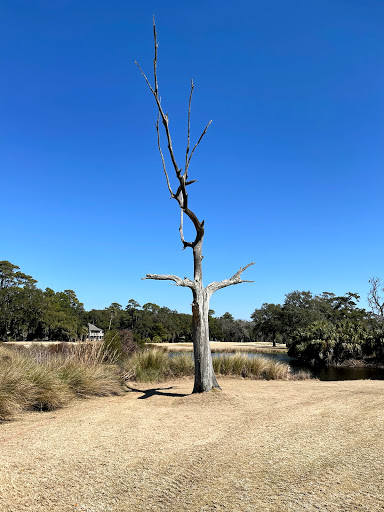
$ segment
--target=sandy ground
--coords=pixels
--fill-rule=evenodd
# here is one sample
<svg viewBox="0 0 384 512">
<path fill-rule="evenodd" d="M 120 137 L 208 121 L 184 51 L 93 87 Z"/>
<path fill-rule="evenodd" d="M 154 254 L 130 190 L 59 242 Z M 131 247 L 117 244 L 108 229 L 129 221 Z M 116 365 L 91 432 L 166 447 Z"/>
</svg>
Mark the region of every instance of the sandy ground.
<svg viewBox="0 0 384 512">
<path fill-rule="evenodd" d="M 272 343 L 254 342 L 245 343 L 225 342 L 210 342 L 211 349 L 218 350 L 234 350 L 238 351 L 260 350 L 262 351 L 267 350 L 272 352 L 275 351 L 277 352 L 286 351 L 287 349 L 285 344 L 276 344 L 276 347 L 273 347 Z M 193 346 L 192 342 L 190 343 L 186 342 L 184 343 L 168 343 L 150 344 L 150 345 L 168 348 L 169 350 L 174 351 L 193 351 Z"/>
<path fill-rule="evenodd" d="M 159 385 L 136 385 L 124 396 L 79 401 L 62 410 L 48 413 L 27 413 L 12 422 L 0 424 L 0 511 L 5 512 L 31 511 L 36 512 L 121 512 L 162 511 L 209 512 L 213 511 L 254 512 L 318 511 L 323 512 L 384 511 L 384 381 L 321 382 L 317 381 L 249 381 L 237 379 L 220 379 L 224 391 L 191 396 L 192 380 L 186 379 Z"/>
</svg>

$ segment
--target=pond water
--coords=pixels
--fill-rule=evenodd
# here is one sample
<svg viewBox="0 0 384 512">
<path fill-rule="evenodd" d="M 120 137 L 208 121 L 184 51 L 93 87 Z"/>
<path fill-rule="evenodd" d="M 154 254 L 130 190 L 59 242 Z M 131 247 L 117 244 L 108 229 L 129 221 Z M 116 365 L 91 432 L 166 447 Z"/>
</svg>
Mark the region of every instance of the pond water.
<svg viewBox="0 0 384 512">
<path fill-rule="evenodd" d="M 384 369 L 380 368 L 360 367 L 319 367 L 315 368 L 298 361 L 284 353 L 249 353 L 244 351 L 243 354 L 252 357 L 263 357 L 276 360 L 276 361 L 287 364 L 291 367 L 293 372 L 302 370 L 309 371 L 312 375 L 320 380 L 325 381 L 352 380 L 368 379 L 375 380 L 384 380 Z M 222 355 L 231 355 L 226 352 L 217 352 L 212 353 L 212 357 L 218 357 Z M 171 357 L 177 354 L 173 353 Z"/>
<path fill-rule="evenodd" d="M 257 356 L 270 358 L 289 365 L 293 371 L 297 371 L 301 370 L 310 371 L 313 376 L 323 381 L 352 380 L 368 379 L 375 380 L 384 380 L 384 369 L 365 367 L 337 367 L 333 366 L 325 367 L 313 367 L 298 361 L 284 353 L 263 354 L 247 353 L 248 356 L 252 357 Z"/>
</svg>

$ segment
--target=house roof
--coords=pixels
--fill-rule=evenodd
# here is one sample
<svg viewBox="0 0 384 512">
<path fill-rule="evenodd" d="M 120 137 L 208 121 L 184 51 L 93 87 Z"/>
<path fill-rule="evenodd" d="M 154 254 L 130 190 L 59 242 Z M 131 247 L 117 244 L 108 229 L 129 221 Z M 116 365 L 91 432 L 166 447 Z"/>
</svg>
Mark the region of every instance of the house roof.
<svg viewBox="0 0 384 512">
<path fill-rule="evenodd" d="M 90 323 L 88 323 L 88 327 L 89 331 L 101 331 L 103 330 Z"/>
</svg>

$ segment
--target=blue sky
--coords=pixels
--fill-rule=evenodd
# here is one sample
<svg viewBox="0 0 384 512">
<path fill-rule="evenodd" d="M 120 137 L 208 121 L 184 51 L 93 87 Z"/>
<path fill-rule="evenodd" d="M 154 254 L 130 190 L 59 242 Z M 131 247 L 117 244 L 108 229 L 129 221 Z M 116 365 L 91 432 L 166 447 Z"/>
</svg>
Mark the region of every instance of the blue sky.
<svg viewBox="0 0 384 512">
<path fill-rule="evenodd" d="M 246 1 L 146 2 L 70 0 L 6 0 L 1 2 L 0 33 L 0 156 L 1 176 L 0 259 L 9 260 L 37 279 L 40 288 L 74 289 L 86 308 L 103 308 L 116 301 L 125 306 L 130 298 L 190 312 L 191 292 L 164 282 L 140 280 L 147 273 L 168 273 L 192 277 L 192 251 L 182 251 L 178 232 L 179 208 L 169 197 L 156 144 L 154 100 L 133 61 L 137 60 L 151 79 L 153 54 L 152 17 L 155 13 L 159 44 L 158 69 L 161 100 L 169 115 L 176 155 L 182 167 L 186 144 L 187 106 L 191 77 L 195 83 L 192 111 L 192 141 L 196 141 L 208 120 L 213 122 L 192 161 L 189 176 L 199 182 L 189 187 L 190 206 L 205 223 L 204 260 L 205 283 L 230 277 L 240 266 L 255 262 L 243 277 L 255 281 L 216 292 L 210 304 L 218 316 L 229 310 L 236 318 L 246 318 L 264 302 L 283 302 L 285 294 L 293 290 L 330 291 L 340 294 L 350 291 L 361 293 L 364 307 L 370 275 L 384 276 L 383 203 L 384 67 L 384 2 L 377 0 L 298 0 Z"/>
</svg>

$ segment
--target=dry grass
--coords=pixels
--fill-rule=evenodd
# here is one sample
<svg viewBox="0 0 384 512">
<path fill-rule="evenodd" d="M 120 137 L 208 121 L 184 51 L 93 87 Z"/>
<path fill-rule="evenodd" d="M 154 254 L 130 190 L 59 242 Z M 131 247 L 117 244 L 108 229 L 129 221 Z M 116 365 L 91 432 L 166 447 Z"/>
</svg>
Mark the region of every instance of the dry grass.
<svg viewBox="0 0 384 512">
<path fill-rule="evenodd" d="M 46 410 L 53 410 L 63 406 L 75 397 L 84 397 L 94 395 L 106 395 L 122 393 L 122 380 L 116 368 L 103 362 L 106 357 L 113 359 L 113 355 L 101 350 L 100 345 L 88 344 L 81 345 L 70 345 L 66 347 L 64 352 L 52 353 L 47 348 L 36 345 L 30 348 L 20 347 L 11 349 L 7 347 L 0 346 L 0 421 L 10 418 L 20 411 L 31 409 Z"/>
<path fill-rule="evenodd" d="M 384 509 L 382 455 L 384 448 L 384 381 L 321 382 L 317 381 L 272 381 L 229 379 L 219 380 L 224 391 L 200 395 L 190 395 L 193 384 L 190 378 L 158 386 L 137 384 L 124 396 L 79 402 L 53 413 L 25 414 L 16 422 L 0 425 L 1 476 L 0 481 L 0 509 L 4 512 L 74 512 L 80 510 L 88 512 L 229 512 L 380 512 Z"/>
<path fill-rule="evenodd" d="M 134 355 L 124 360 L 122 364 L 125 377 L 126 380 L 141 382 L 161 382 L 171 379 L 184 376 L 185 377 L 194 375 L 194 364 L 192 355 L 187 353 L 182 353 L 170 358 L 166 350 L 156 349 L 151 348 L 144 351 L 135 353 Z M 306 372 L 302 372 L 295 374 L 291 373 L 289 366 L 264 357 L 249 357 L 240 353 L 234 354 L 223 355 L 213 358 L 213 364 L 216 375 L 220 375 L 240 377 L 252 379 L 265 379 L 270 380 L 277 379 L 281 380 L 304 379 L 310 378 L 310 374 Z"/>
<path fill-rule="evenodd" d="M 112 364 L 116 362 L 117 354 L 103 344 L 95 343 L 75 344 L 64 344 L 47 347 L 36 344 L 30 347 L 20 346 L 12 348 L 0 346 L 0 421 L 10 418 L 20 411 L 31 409 L 51 411 L 62 407 L 75 397 L 82 398 L 95 395 L 106 396 L 121 393 L 124 381 L 151 382 L 159 382 L 180 377 L 188 377 L 194 374 L 193 357 L 189 354 L 179 354 L 171 359 L 166 350 L 150 349 L 139 351 L 119 362 L 119 366 Z M 239 353 L 214 358 L 214 368 L 217 375 L 236 376 L 253 379 L 277 379 L 288 380 L 302 378 L 309 378 L 309 374 L 292 375 L 288 366 L 271 360 L 255 357 L 253 359 Z"/>
<path fill-rule="evenodd" d="M 291 373 L 290 367 L 286 364 L 281 363 L 264 357 L 250 357 L 239 353 L 230 355 L 223 355 L 213 358 L 213 364 L 214 370 L 217 375 L 232 376 L 241 377 L 251 379 L 282 380 L 300 380 L 312 378 L 309 372 L 305 372 Z"/>
<path fill-rule="evenodd" d="M 259 342 L 250 342 L 246 343 L 232 342 L 216 342 L 210 341 L 210 347 L 212 352 L 223 352 L 234 353 L 239 351 L 261 353 L 286 353 L 287 349 L 285 344 L 278 344 L 274 348 L 271 343 Z M 155 347 L 161 347 L 173 352 L 185 352 L 194 350 L 192 342 L 184 342 L 182 343 L 161 343 L 157 344 L 149 343 L 147 345 Z"/>
</svg>

